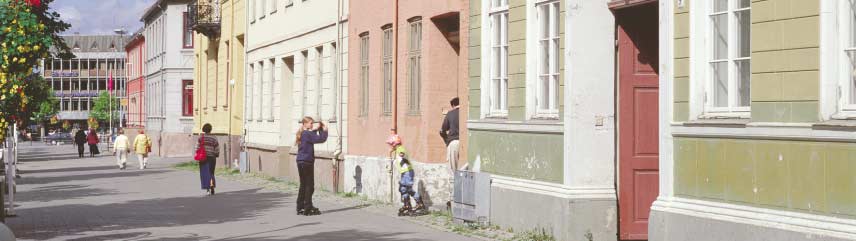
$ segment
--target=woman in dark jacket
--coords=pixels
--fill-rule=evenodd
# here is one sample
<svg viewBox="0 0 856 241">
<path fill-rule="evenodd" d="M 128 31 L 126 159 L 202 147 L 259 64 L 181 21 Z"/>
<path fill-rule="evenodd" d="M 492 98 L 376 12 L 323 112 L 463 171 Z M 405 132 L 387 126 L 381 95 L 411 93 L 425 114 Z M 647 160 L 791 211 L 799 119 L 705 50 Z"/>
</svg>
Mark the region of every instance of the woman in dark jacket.
<svg viewBox="0 0 856 241">
<path fill-rule="evenodd" d="M 328 134 L 327 127 L 322 123 L 318 122 L 317 125 L 312 117 L 304 117 L 301 123 L 302 125 L 296 134 L 296 140 L 295 144 L 299 147 L 296 160 L 300 182 L 297 203 L 297 215 L 320 215 L 319 209 L 313 206 L 312 197 L 314 190 L 314 144 L 323 143 L 327 140 Z"/>
<path fill-rule="evenodd" d="M 207 195 L 214 195 L 215 193 L 216 181 L 214 175 L 216 164 L 216 158 L 219 157 L 219 142 L 215 137 L 210 135 L 213 127 L 207 123 L 203 125 L 202 131 L 205 133 L 199 138 L 198 142 L 205 148 L 206 156 L 206 160 L 200 163 L 199 170 L 200 170 L 201 188 L 205 191 Z"/>
<path fill-rule="evenodd" d="M 97 145 L 100 141 L 98 136 L 95 130 L 90 128 L 90 130 L 88 134 L 86 139 L 89 146 L 90 154 L 91 157 L 94 157 L 96 155 L 100 154 L 100 152 Z"/>
<path fill-rule="evenodd" d="M 85 133 L 82 129 L 81 129 L 76 132 L 76 133 L 74 137 L 75 144 L 77 145 L 78 150 L 79 158 L 83 158 L 84 156 L 84 146 L 87 142 L 87 137 Z"/>
</svg>

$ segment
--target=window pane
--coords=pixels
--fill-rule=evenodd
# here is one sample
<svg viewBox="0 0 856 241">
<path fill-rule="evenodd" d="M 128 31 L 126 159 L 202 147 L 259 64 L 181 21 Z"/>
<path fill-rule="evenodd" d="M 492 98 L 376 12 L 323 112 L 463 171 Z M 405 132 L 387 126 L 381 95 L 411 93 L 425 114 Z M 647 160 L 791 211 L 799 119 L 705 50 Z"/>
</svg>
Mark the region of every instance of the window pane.
<svg viewBox="0 0 856 241">
<path fill-rule="evenodd" d="M 737 7 L 740 8 L 746 8 L 750 7 L 750 0 L 738 0 Z"/>
<path fill-rule="evenodd" d="M 540 46 L 539 47 L 539 52 L 540 56 L 539 61 L 539 70 L 538 74 L 543 75 L 543 74 L 547 74 L 549 70 L 549 42 L 546 40 L 541 40 L 543 41 L 539 41 Z"/>
<path fill-rule="evenodd" d="M 545 110 L 549 108 L 549 99 L 548 101 L 549 93 L 549 80 L 550 76 L 541 76 L 539 85 L 540 85 L 539 102 L 539 109 Z"/>
<path fill-rule="evenodd" d="M 856 47 L 856 31 L 852 30 L 856 27 L 856 0 L 850 0 L 849 3 L 850 7 L 849 22 L 849 29 L 851 29 L 849 38 L 849 46 L 847 47 Z"/>
<path fill-rule="evenodd" d="M 711 98 L 713 98 L 712 102 L 714 107 L 728 107 L 728 70 L 727 68 L 728 62 L 718 62 L 716 63 L 712 63 L 713 85 L 713 92 Z"/>
<path fill-rule="evenodd" d="M 750 20 L 751 22 L 749 10 L 745 10 L 736 12 L 737 20 L 737 27 L 739 28 L 737 39 L 739 39 L 737 49 L 738 57 L 749 57 L 750 53 Z"/>
<path fill-rule="evenodd" d="M 550 51 L 550 57 L 551 61 L 550 66 L 550 72 L 551 74 L 555 74 L 559 72 L 559 43 L 558 39 L 554 39 L 550 41 Z"/>
<path fill-rule="evenodd" d="M 856 104 L 856 52 L 852 51 L 847 52 L 850 62 L 848 66 L 850 79 L 849 82 L 849 98 L 848 103 L 851 104 Z"/>
<path fill-rule="evenodd" d="M 720 12 L 728 10 L 728 1 L 730 0 L 713 0 L 713 12 Z"/>
<path fill-rule="evenodd" d="M 737 70 L 737 78 L 736 82 L 737 92 L 738 93 L 736 106 L 743 107 L 750 106 L 750 82 L 751 84 L 750 77 L 751 74 L 750 69 L 750 60 L 741 60 L 736 62 Z"/>
<path fill-rule="evenodd" d="M 493 47 L 492 49 L 491 68 L 491 76 L 492 78 L 496 78 L 500 76 L 501 74 L 501 67 L 502 69 L 501 62 L 501 47 Z"/>
<path fill-rule="evenodd" d="M 539 27 L 540 35 L 539 33 L 540 38 L 548 38 L 549 30 L 549 12 L 548 5 L 541 5 L 538 7 L 539 15 Z"/>
<path fill-rule="evenodd" d="M 713 60 L 725 59 L 728 58 L 728 27 L 727 14 L 719 14 L 711 17 L 713 26 Z"/>
<path fill-rule="evenodd" d="M 500 27 L 501 32 L 500 34 L 500 38 L 501 36 L 500 42 L 502 46 L 507 46 L 508 41 L 507 36 L 508 18 L 508 14 L 507 12 L 501 14 Z"/>
</svg>

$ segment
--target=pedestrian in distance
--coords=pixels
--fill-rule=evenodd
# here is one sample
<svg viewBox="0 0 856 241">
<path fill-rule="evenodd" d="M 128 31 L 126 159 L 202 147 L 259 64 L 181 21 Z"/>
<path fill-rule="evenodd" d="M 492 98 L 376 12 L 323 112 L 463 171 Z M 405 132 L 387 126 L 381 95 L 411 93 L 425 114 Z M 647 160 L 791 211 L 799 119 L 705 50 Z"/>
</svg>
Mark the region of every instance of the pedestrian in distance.
<svg viewBox="0 0 856 241">
<path fill-rule="evenodd" d="M 77 146 L 79 157 L 80 158 L 86 157 L 84 155 L 85 148 L 84 146 L 87 142 L 87 136 L 84 130 L 80 129 L 76 133 L 74 137 L 74 141 Z"/>
<path fill-rule="evenodd" d="M 145 169 L 147 165 L 148 156 L 151 151 L 151 139 L 146 135 L 144 130 L 140 130 L 138 135 L 135 138 L 133 145 L 139 164 L 140 169 Z"/>
<path fill-rule="evenodd" d="M 91 128 L 87 136 L 87 142 L 89 146 L 90 156 L 93 157 L 100 154 L 100 152 L 98 149 L 98 145 L 100 142 L 100 140 L 95 130 Z"/>
<path fill-rule="evenodd" d="M 200 143 L 205 150 L 206 157 L 205 161 L 199 163 L 200 178 L 201 182 L 201 187 L 205 192 L 206 195 L 214 195 L 215 193 L 216 182 L 215 178 L 216 160 L 219 156 L 219 143 L 215 136 L 210 135 L 212 129 L 212 125 L 208 123 L 205 123 L 202 128 L 203 133 L 199 138 L 198 143 Z"/>
<path fill-rule="evenodd" d="M 304 117 L 300 123 L 301 125 L 296 134 L 296 138 L 295 143 L 298 147 L 298 151 L 296 160 L 298 169 L 299 179 L 299 189 L 297 201 L 297 214 L 309 216 L 321 214 L 320 210 L 313 205 L 312 198 L 314 191 L 314 163 L 315 159 L 314 144 L 324 143 L 328 137 L 328 130 L 326 125 L 321 122 L 316 122 L 312 117 Z"/>
<path fill-rule="evenodd" d="M 120 170 L 124 170 L 126 167 L 126 163 L 128 155 L 130 151 L 130 144 L 128 138 L 124 133 L 124 129 L 118 129 L 118 136 L 115 138 L 113 146 L 113 153 L 117 159 L 117 164 Z"/>
</svg>

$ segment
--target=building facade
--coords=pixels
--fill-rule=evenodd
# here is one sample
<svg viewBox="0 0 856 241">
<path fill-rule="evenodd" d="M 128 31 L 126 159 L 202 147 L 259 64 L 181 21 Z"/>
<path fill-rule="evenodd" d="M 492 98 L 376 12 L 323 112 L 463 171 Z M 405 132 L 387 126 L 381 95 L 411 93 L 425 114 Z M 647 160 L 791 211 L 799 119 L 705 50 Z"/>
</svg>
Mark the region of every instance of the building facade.
<svg viewBox="0 0 856 241">
<path fill-rule="evenodd" d="M 398 203 L 395 171 L 391 173 L 390 147 L 384 143 L 393 128 L 400 136 L 417 173 L 417 186 L 428 206 L 445 206 L 450 199 L 451 169 L 446 157 L 446 146 L 439 134 L 446 112 L 452 108 L 449 103 L 452 98 L 462 96 L 467 84 L 460 78 L 467 69 L 461 58 L 460 35 L 461 11 L 469 3 L 462 1 L 405 1 L 383 0 L 355 0 L 350 3 L 349 43 L 349 53 L 353 53 L 348 60 L 350 81 L 348 88 L 348 154 L 345 158 L 345 192 L 354 192 L 372 199 Z M 466 136 L 465 123 L 460 123 L 461 136 Z"/>
<path fill-rule="evenodd" d="M 189 24 L 194 32 L 194 56 L 195 62 L 193 84 L 195 92 L 192 99 L 194 105 L 192 110 L 194 124 L 193 133 L 201 133 L 203 125 L 207 123 L 212 125 L 212 134 L 216 135 L 224 148 L 217 162 L 230 165 L 237 160 L 241 145 L 241 137 L 244 131 L 244 96 L 245 36 L 247 24 L 246 5 L 248 1 L 240 0 L 196 0 L 189 3 Z"/>
<path fill-rule="evenodd" d="M 113 81 L 113 94 L 121 101 L 125 100 L 126 93 L 125 89 L 126 77 L 125 66 L 126 54 L 122 49 L 124 38 L 119 35 L 71 35 L 62 37 L 70 47 L 75 57 L 71 59 L 46 59 L 42 61 L 43 69 L 42 74 L 46 81 L 52 86 L 59 101 L 59 112 L 57 116 L 60 121 L 67 121 L 81 128 L 86 127 L 86 121 L 89 117 L 90 112 L 94 106 L 94 99 L 101 93 L 109 90 L 110 81 Z M 119 127 L 124 111 L 121 106 L 118 111 L 119 115 L 114 117 L 114 127 Z M 100 126 L 106 128 L 109 126 Z"/>
<path fill-rule="evenodd" d="M 251 170 L 297 182 L 295 134 L 300 126 L 297 122 L 306 116 L 327 123 L 330 130 L 328 141 L 315 147 L 317 159 L 316 172 L 317 186 L 327 190 L 338 190 L 340 176 L 337 168 L 345 152 L 347 144 L 347 113 L 345 108 L 347 92 L 347 65 L 342 64 L 347 60 L 348 27 L 347 0 L 284 1 L 265 1 L 248 1 L 248 26 L 246 80 L 244 107 L 246 149 L 248 153 L 248 165 Z"/>
<path fill-rule="evenodd" d="M 683 1 L 661 1 L 661 31 L 663 66 L 661 80 L 664 89 L 660 93 L 660 129 L 661 170 L 659 196 L 653 207 L 650 230 L 652 240 L 764 240 L 773 237 L 782 240 L 855 240 L 856 234 L 856 197 L 853 192 L 856 181 L 852 172 L 856 158 L 856 138 L 851 117 L 856 93 L 853 71 L 854 1 L 846 0 L 778 1 Z"/>
<path fill-rule="evenodd" d="M 193 70 L 196 61 L 193 54 L 194 42 L 193 33 L 187 24 L 189 0 L 158 0 L 143 15 L 141 19 L 145 24 L 143 34 L 146 40 L 145 68 L 146 122 L 145 128 L 153 141 L 152 152 L 159 156 L 191 156 L 197 142 L 192 136 L 193 124 L 193 103 L 194 79 Z"/>
<path fill-rule="evenodd" d="M 145 49 L 145 38 L 143 34 L 143 28 L 129 37 L 125 46 L 127 59 L 126 61 L 128 77 L 127 88 L 127 111 L 125 127 L 130 128 L 137 128 L 141 129 L 145 127 L 146 120 L 145 93 L 145 80 L 144 67 L 146 50 Z"/>
</svg>

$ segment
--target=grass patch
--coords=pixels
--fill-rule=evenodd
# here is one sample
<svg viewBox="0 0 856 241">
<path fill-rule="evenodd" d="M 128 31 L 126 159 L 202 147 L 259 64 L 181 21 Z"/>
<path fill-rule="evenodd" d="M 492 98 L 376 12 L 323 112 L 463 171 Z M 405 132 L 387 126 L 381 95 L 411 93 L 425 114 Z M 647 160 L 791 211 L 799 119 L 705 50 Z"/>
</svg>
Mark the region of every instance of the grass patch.
<svg viewBox="0 0 856 241">
<path fill-rule="evenodd" d="M 358 194 L 351 192 L 341 192 L 340 191 L 339 196 L 346 198 L 353 198 L 358 197 Z"/>
<path fill-rule="evenodd" d="M 198 171 L 199 169 L 199 163 L 195 161 L 188 161 L 190 162 L 185 162 L 177 164 L 174 167 L 178 169 L 187 170 L 194 170 Z"/>
<path fill-rule="evenodd" d="M 555 239 L 550 232 L 545 229 L 540 229 L 538 230 L 533 230 L 517 233 L 511 238 L 506 240 L 513 241 L 555 241 Z"/>
</svg>

